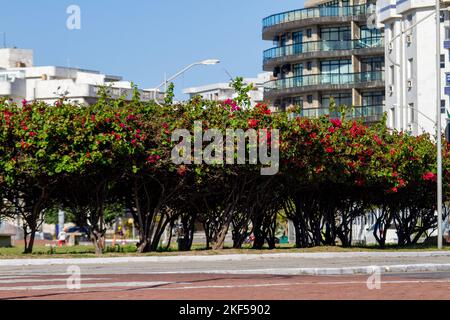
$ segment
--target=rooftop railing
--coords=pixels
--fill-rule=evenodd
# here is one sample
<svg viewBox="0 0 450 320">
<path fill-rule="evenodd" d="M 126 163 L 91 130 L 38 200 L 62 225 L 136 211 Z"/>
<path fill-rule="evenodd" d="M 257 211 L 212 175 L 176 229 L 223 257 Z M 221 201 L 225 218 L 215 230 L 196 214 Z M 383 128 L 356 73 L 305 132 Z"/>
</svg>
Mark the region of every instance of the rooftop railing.
<svg viewBox="0 0 450 320">
<path fill-rule="evenodd" d="M 322 74 L 306 75 L 287 78 L 270 81 L 265 84 L 265 90 L 268 91 L 302 87 L 306 86 L 323 85 L 348 85 L 367 82 L 380 81 L 384 81 L 384 72 L 380 71 L 373 71 L 371 72 L 350 73 L 338 74 Z"/>
<path fill-rule="evenodd" d="M 357 5 L 355 6 L 345 6 L 341 7 L 337 6 L 328 6 L 322 7 L 308 8 L 290 11 L 272 15 L 264 19 L 263 20 L 263 30 L 269 27 L 280 24 L 290 22 L 311 18 L 330 17 L 354 16 L 363 15 L 368 12 L 366 5 Z"/>
<path fill-rule="evenodd" d="M 271 59 L 302 54 L 304 53 L 328 51 L 351 50 L 370 48 L 376 48 L 383 47 L 384 43 L 384 37 L 375 37 L 373 38 L 357 39 L 344 41 L 326 40 L 307 42 L 300 43 L 284 46 L 272 48 L 265 51 L 263 57 L 265 63 Z"/>
</svg>

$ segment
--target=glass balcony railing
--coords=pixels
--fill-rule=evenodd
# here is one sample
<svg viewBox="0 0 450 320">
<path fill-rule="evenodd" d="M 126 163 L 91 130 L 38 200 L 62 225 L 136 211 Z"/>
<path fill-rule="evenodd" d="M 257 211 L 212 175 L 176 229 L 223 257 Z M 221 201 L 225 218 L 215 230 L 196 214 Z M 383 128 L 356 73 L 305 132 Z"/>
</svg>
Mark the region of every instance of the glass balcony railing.
<svg viewBox="0 0 450 320">
<path fill-rule="evenodd" d="M 266 91 L 294 88 L 317 85 L 348 85 L 367 82 L 378 81 L 384 81 L 384 72 L 380 71 L 373 71 L 371 72 L 352 73 L 336 74 L 320 74 L 299 76 L 276 80 L 267 82 L 265 86 Z"/>
<path fill-rule="evenodd" d="M 344 41 L 332 41 L 324 40 L 320 41 L 306 42 L 285 46 L 272 48 L 268 50 L 264 51 L 264 64 L 271 59 L 301 54 L 303 53 L 327 51 L 352 50 L 358 49 L 383 47 L 384 43 L 384 37 L 376 37 L 374 38 L 359 39 Z"/>
<path fill-rule="evenodd" d="M 348 109 L 345 113 L 345 117 L 349 119 L 358 118 L 362 118 L 379 119 L 383 115 L 384 109 L 383 105 L 372 105 L 368 106 L 356 106 Z M 336 111 L 332 110 L 331 112 L 329 108 L 313 108 L 311 109 L 304 109 L 294 115 L 295 116 L 310 118 L 317 118 L 323 116 L 328 115 L 332 118 L 341 118 L 343 113 Z"/>
<path fill-rule="evenodd" d="M 359 5 L 355 6 L 345 6 L 341 7 L 337 6 L 328 6 L 322 7 L 308 8 L 286 12 L 281 13 L 273 15 L 263 19 L 263 29 L 279 24 L 295 21 L 311 18 L 330 17 L 354 16 L 363 15 L 368 12 L 366 5 Z"/>
</svg>

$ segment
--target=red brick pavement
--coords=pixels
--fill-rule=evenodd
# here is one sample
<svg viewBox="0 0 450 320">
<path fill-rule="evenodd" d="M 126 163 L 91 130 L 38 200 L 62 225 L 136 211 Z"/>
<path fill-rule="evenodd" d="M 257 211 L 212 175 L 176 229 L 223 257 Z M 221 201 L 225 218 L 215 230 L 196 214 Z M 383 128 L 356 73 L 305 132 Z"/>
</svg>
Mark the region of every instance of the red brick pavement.
<svg viewBox="0 0 450 320">
<path fill-rule="evenodd" d="M 124 287 L 96 287 L 73 291 L 65 289 L 37 290 L 21 290 L 5 291 L 6 288 L 27 286 L 64 285 L 66 280 L 63 276 L 51 277 L 25 277 L 16 279 L 21 279 L 19 283 L 15 283 L 13 279 L 0 278 L 0 299 L 81 300 L 119 300 L 123 299 L 132 300 L 284 300 L 288 299 L 301 300 L 311 299 L 354 300 L 391 299 L 416 300 L 441 299 L 450 300 L 450 279 L 444 278 L 432 278 L 428 279 L 418 276 L 411 277 L 401 276 L 383 276 L 381 290 L 368 290 L 366 283 L 367 277 L 361 276 L 347 276 L 343 277 L 329 276 L 316 277 L 304 276 L 225 275 L 104 275 L 98 276 L 85 276 L 94 280 L 82 280 L 82 284 L 123 283 Z M 131 282 L 169 282 L 169 284 L 153 284 L 135 287 L 126 286 Z M 23 282 L 27 279 L 42 279 L 44 282 Z M 53 281 L 58 278 L 62 281 Z"/>
</svg>

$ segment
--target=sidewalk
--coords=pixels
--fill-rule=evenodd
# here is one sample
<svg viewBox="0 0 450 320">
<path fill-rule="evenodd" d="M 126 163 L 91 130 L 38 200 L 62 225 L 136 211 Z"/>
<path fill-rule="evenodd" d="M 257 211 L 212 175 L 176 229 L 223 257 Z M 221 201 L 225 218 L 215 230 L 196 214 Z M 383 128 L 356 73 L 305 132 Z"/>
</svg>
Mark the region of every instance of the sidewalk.
<svg viewBox="0 0 450 320">
<path fill-rule="evenodd" d="M 371 274 L 376 270 L 382 273 L 427 272 L 450 272 L 450 252 L 439 252 L 357 252 L 335 253 L 286 253 L 257 255 L 253 254 L 232 255 L 196 256 L 133 257 L 103 258 L 69 259 L 34 259 L 0 260 L 0 270 L 6 270 L 12 267 L 22 267 L 26 269 L 40 269 L 76 265 L 88 270 L 116 273 L 122 273 L 126 272 L 138 274 L 142 273 L 151 274 L 187 274 L 191 273 L 208 274 L 262 274 L 285 275 L 342 275 Z"/>
</svg>

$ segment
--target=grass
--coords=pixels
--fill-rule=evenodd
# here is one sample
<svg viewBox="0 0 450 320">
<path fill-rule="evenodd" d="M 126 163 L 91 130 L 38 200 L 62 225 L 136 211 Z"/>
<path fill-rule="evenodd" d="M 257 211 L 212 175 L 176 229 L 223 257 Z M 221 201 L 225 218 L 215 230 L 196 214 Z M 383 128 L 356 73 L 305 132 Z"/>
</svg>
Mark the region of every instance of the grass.
<svg viewBox="0 0 450 320">
<path fill-rule="evenodd" d="M 384 249 L 374 246 L 362 247 L 344 248 L 336 246 L 334 247 L 329 246 L 301 249 L 294 248 L 292 245 L 280 245 L 274 250 L 270 250 L 266 248 L 262 250 L 254 250 L 249 247 L 238 250 L 229 247 L 222 250 L 205 250 L 204 246 L 200 245 L 194 245 L 192 251 L 188 252 L 178 252 L 175 244 L 167 250 L 161 250 L 157 252 L 142 254 L 137 253 L 135 246 L 131 245 L 124 246 L 108 247 L 102 257 L 126 257 L 159 256 L 176 256 L 181 255 L 185 256 L 200 255 L 240 254 L 259 254 L 282 253 L 313 253 L 336 252 L 391 252 L 426 251 L 437 251 L 436 246 L 422 244 L 405 248 L 406 247 L 389 246 Z M 52 258 L 96 258 L 94 246 L 55 247 L 35 246 L 33 254 L 24 255 L 22 247 L 0 248 L 0 259 Z M 450 251 L 450 246 L 446 246 L 443 250 Z"/>
</svg>

